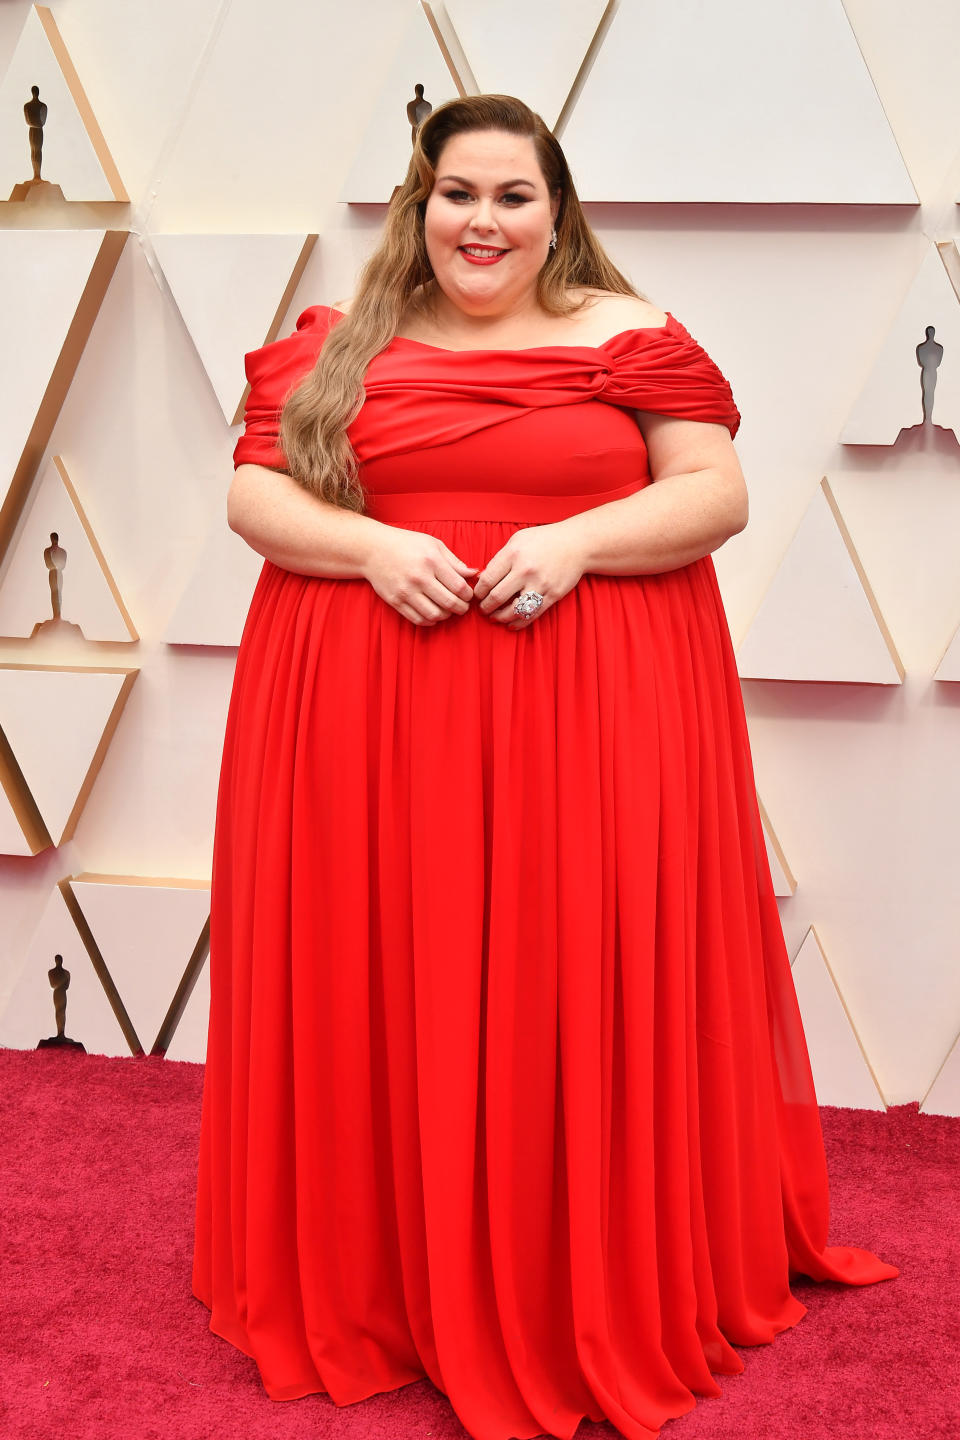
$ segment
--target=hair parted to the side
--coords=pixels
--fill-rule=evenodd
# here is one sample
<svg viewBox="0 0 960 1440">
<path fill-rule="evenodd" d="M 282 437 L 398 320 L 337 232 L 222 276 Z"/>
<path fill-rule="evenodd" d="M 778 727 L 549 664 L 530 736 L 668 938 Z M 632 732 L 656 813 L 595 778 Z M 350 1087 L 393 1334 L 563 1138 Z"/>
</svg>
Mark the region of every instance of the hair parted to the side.
<svg viewBox="0 0 960 1440">
<path fill-rule="evenodd" d="M 410 300 L 434 277 L 425 246 L 424 215 L 442 150 L 451 137 L 465 132 L 497 130 L 531 138 L 550 195 L 561 195 L 556 224 L 557 241 L 538 276 L 537 299 L 548 314 L 571 315 L 587 302 L 570 300 L 571 288 L 585 287 L 643 298 L 611 262 L 586 220 L 560 145 L 539 115 L 513 96 L 491 94 L 454 99 L 438 107 L 419 125 L 406 177 L 390 203 L 381 242 L 361 270 L 349 314 L 340 318 L 326 339 L 317 362 L 289 396 L 281 414 L 280 441 L 292 477 L 321 499 L 361 513 L 365 507 L 356 458 L 345 431 L 364 403 L 363 381 L 369 363 L 396 335 Z"/>
</svg>

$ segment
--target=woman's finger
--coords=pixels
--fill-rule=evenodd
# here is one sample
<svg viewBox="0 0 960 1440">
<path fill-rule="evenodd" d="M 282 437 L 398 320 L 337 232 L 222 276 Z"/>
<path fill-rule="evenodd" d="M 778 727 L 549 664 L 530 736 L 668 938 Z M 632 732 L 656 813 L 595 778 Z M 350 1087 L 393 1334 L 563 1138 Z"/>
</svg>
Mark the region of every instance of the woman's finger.
<svg viewBox="0 0 960 1440">
<path fill-rule="evenodd" d="M 451 567 L 441 565 L 436 572 L 436 578 L 446 591 L 465 603 L 467 608 L 474 598 L 473 587 Z"/>
<path fill-rule="evenodd" d="M 489 590 L 480 603 L 484 613 L 490 615 L 509 602 L 524 588 L 515 572 L 511 569 L 504 574 Z"/>
<path fill-rule="evenodd" d="M 457 571 L 458 575 L 474 575 L 478 574 L 478 567 L 468 565 L 457 556 L 443 544 L 443 554 L 453 568 Z"/>
<path fill-rule="evenodd" d="M 445 615 L 465 613 L 469 606 L 468 601 L 452 593 L 450 589 L 437 579 L 431 579 L 423 583 L 423 594 L 424 598 L 436 604 Z"/>
<path fill-rule="evenodd" d="M 512 571 L 512 563 L 501 551 L 490 560 L 478 579 L 476 588 L 480 591 L 480 601 L 485 602 L 496 587 L 503 584 Z M 501 592 L 499 599 L 502 600 L 506 592 Z"/>
<path fill-rule="evenodd" d="M 398 602 L 394 606 L 398 614 L 412 623 L 418 626 L 427 627 L 435 622 L 425 620 L 423 616 L 417 611 L 408 602 Z"/>
<path fill-rule="evenodd" d="M 446 618 L 448 612 L 443 607 L 432 600 L 424 592 L 412 597 L 410 602 L 414 609 L 427 621 L 435 621 Z"/>
</svg>

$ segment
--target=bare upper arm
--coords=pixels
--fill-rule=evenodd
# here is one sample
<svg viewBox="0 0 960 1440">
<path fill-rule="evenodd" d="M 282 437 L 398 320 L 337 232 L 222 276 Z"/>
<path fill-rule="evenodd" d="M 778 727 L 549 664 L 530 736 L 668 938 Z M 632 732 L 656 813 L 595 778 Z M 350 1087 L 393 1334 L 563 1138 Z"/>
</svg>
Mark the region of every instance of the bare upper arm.
<svg viewBox="0 0 960 1440">
<path fill-rule="evenodd" d="M 741 512 L 743 527 L 748 521 L 748 495 L 745 478 L 729 431 L 724 424 L 687 420 L 654 412 L 635 410 L 634 414 L 645 441 L 651 478 L 655 482 L 676 475 L 708 470 L 717 472 L 720 484 L 729 492 L 732 506 Z"/>
<path fill-rule="evenodd" d="M 227 495 L 227 515 L 229 527 L 234 528 L 234 523 L 251 500 L 274 492 L 279 488 L 295 483 L 287 470 L 264 466 L 254 463 L 242 463 L 234 469 Z"/>
</svg>

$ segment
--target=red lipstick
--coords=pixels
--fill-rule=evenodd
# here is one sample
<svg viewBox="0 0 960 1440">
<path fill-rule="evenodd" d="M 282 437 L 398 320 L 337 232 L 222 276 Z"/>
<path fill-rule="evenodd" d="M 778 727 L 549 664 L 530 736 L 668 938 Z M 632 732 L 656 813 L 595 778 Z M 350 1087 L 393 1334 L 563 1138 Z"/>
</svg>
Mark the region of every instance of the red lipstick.
<svg viewBox="0 0 960 1440">
<path fill-rule="evenodd" d="M 505 256 L 510 251 L 502 250 L 497 254 L 490 256 L 482 257 L 469 254 L 464 247 L 458 247 L 460 252 L 467 261 L 476 265 L 488 265 L 495 264 Z M 494 247 L 477 246 L 477 248 L 485 249 Z"/>
</svg>

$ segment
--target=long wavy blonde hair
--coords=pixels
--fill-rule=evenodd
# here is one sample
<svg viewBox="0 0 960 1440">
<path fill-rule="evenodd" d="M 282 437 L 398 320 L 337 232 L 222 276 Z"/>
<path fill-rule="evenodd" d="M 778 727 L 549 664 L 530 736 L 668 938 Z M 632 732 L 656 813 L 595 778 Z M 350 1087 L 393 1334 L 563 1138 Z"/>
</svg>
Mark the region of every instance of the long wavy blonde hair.
<svg viewBox="0 0 960 1440">
<path fill-rule="evenodd" d="M 369 364 L 396 336 L 407 307 L 433 276 L 425 245 L 424 216 L 442 151 L 452 136 L 471 131 L 502 131 L 531 139 L 550 195 L 560 200 L 556 223 L 557 242 L 537 276 L 537 299 L 545 312 L 556 315 L 575 314 L 587 301 L 570 299 L 572 287 L 585 287 L 643 298 L 612 263 L 585 218 L 562 148 L 539 115 L 513 96 L 490 94 L 456 99 L 439 106 L 419 125 L 406 177 L 389 204 L 382 240 L 361 270 L 350 311 L 337 322 L 324 343 L 317 362 L 286 399 L 281 416 L 280 439 L 291 476 L 320 499 L 361 513 L 366 507 L 356 457 L 345 431 L 365 402 L 364 377 Z"/>
</svg>

